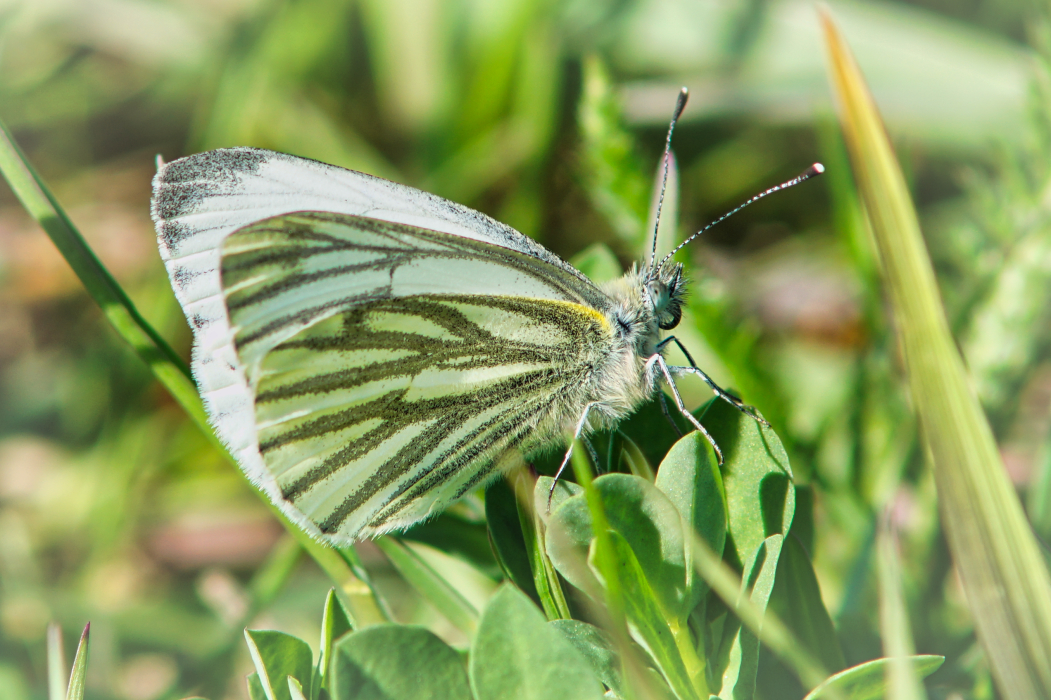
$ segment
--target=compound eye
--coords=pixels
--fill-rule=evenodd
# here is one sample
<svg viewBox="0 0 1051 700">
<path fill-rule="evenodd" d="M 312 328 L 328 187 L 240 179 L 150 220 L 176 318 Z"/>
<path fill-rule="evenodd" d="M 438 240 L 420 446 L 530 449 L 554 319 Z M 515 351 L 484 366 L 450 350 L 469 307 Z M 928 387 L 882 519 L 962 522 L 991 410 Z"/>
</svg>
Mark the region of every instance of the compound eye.
<svg viewBox="0 0 1051 700">
<path fill-rule="evenodd" d="M 658 323 L 659 328 L 663 330 L 669 330 L 674 328 L 681 322 L 682 310 L 678 304 L 672 304 L 661 313 Z"/>
</svg>

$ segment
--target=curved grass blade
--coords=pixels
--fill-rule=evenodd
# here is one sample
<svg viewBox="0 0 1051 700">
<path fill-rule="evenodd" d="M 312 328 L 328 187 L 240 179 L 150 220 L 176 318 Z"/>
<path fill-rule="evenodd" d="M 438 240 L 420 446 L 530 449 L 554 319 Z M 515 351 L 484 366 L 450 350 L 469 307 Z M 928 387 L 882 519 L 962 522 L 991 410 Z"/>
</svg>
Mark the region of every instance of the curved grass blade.
<svg viewBox="0 0 1051 700">
<path fill-rule="evenodd" d="M 697 572 L 708 584 L 711 589 L 758 639 L 793 670 L 805 687 L 813 688 L 825 681 L 828 675 L 820 662 L 815 659 L 771 610 L 764 610 L 749 596 L 742 594 L 742 581 L 704 539 L 694 533 L 692 537 L 693 553 L 692 560 Z M 835 697 L 835 692 L 827 697 Z"/>
<path fill-rule="evenodd" d="M 473 605 L 466 599 L 444 578 L 410 548 L 395 538 L 383 537 L 374 541 L 402 576 L 411 585 L 454 625 L 468 636 L 473 636 L 477 629 L 479 614 Z"/>
<path fill-rule="evenodd" d="M 832 80 L 841 108 L 841 122 L 861 194 L 873 226 L 883 277 L 888 291 L 906 361 L 911 393 L 935 477 L 945 533 L 982 643 L 1003 697 L 1020 698 L 1051 698 L 1051 577 L 1016 494 L 1007 477 L 991 429 L 981 409 L 948 326 L 931 265 L 903 175 L 867 86 L 838 30 L 826 11 L 822 18 Z"/>
<path fill-rule="evenodd" d="M 65 700 L 83 700 L 85 691 L 90 627 L 90 622 L 85 627 L 79 642 L 73 664 Z"/>
<path fill-rule="evenodd" d="M 124 291 L 95 255 L 59 204 L 18 148 L 6 126 L 0 121 L 0 171 L 25 209 L 41 226 L 66 260 L 116 331 L 135 351 L 195 423 L 233 465 L 237 463 L 214 435 L 194 384 L 185 363 L 140 314 Z M 390 619 L 370 584 L 355 575 L 353 561 L 344 553 L 338 553 L 313 540 L 300 529 L 292 524 L 256 489 L 262 499 L 286 528 L 348 597 L 362 622 Z"/>
<path fill-rule="evenodd" d="M 43 183 L 18 148 L 6 126 L 0 121 L 0 171 L 23 206 L 44 230 L 118 333 L 135 351 L 195 422 L 207 426 L 207 419 L 186 365 L 176 353 L 144 319 L 123 290 L 87 244 L 52 194 Z M 210 429 L 205 433 L 215 440 Z"/>
</svg>

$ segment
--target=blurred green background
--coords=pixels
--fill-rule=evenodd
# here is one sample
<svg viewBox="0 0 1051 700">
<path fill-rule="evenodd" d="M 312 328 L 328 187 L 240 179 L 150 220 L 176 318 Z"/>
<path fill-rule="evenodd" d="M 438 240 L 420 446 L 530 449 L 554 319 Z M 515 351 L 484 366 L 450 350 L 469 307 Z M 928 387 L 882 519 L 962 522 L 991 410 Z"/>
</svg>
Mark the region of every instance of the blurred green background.
<svg viewBox="0 0 1051 700">
<path fill-rule="evenodd" d="M 927 681 L 931 698 L 996 697 L 938 525 L 934 493 L 901 379 L 901 366 L 833 114 L 814 6 L 803 0 L 1 0 L 0 5 L 0 115 L 108 267 L 162 334 L 188 355 L 189 335 L 156 252 L 148 206 L 154 162 L 221 146 L 249 145 L 275 149 L 381 175 L 475 207 L 525 232 L 567 259 L 601 242 L 625 265 L 643 255 L 652 184 L 676 92 L 686 84 L 692 96 L 674 141 L 680 177 L 662 235 L 680 239 L 751 195 L 823 160 L 827 177 L 763 202 L 718 227 L 683 254 L 693 278 L 689 315 L 677 332 L 707 371 L 761 409 L 786 443 L 798 480 L 811 486 L 814 532 L 811 555 L 850 664 L 880 656 L 873 557 L 877 521 L 887 512 L 901 538 L 906 593 L 917 652 L 946 655 L 946 665 Z M 44 634 L 52 618 L 71 632 L 92 621 L 89 698 L 246 698 L 243 626 L 273 627 L 314 640 L 328 580 L 307 557 L 285 568 L 298 551 L 237 472 L 218 455 L 109 327 L 54 248 L 5 188 L 0 188 L 0 700 L 46 697 Z M 831 4 L 871 84 L 912 185 L 954 330 L 1037 533 L 1051 537 L 1049 294 L 1051 290 L 1051 79 L 1045 68 L 1046 8 L 1023 0 L 916 1 Z M 459 633 L 397 578 L 380 552 L 365 544 L 360 553 L 401 620 L 425 623 L 455 645 Z M 485 545 L 476 502 L 468 501 L 456 517 Z M 483 597 L 496 583 L 471 569 L 462 584 Z M 683 388 L 692 406 L 708 398 L 701 385 Z M 762 697 L 787 697 L 768 684 Z M 288 577 L 266 587 L 275 570 Z"/>
</svg>

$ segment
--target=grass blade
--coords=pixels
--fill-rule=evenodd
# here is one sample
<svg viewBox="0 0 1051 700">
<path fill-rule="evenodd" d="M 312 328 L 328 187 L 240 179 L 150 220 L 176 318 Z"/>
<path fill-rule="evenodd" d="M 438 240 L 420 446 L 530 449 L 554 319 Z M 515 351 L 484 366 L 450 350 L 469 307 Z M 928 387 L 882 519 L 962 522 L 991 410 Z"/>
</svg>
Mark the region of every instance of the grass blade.
<svg viewBox="0 0 1051 700">
<path fill-rule="evenodd" d="M 374 541 L 402 576 L 426 599 L 430 601 L 440 613 L 469 637 L 473 636 L 477 629 L 479 614 L 473 605 L 467 600 L 427 563 L 410 548 L 403 543 L 391 537 L 383 537 Z"/>
<path fill-rule="evenodd" d="M 1039 548 L 1004 468 L 990 427 L 979 404 L 949 330 L 932 269 L 905 181 L 871 96 L 849 50 L 826 12 L 822 17 L 833 85 L 841 107 L 841 124 L 854 167 L 856 180 L 873 226 L 882 271 L 905 356 L 912 397 L 934 473 L 946 536 L 982 643 L 1002 695 L 1013 698 L 1051 698 L 1051 580 Z"/>
<path fill-rule="evenodd" d="M 0 122 L 0 171 L 27 212 L 39 223 L 118 333 L 147 364 L 176 400 L 199 425 L 207 425 L 207 419 L 186 365 L 172 349 L 142 317 L 116 281 L 98 259 L 51 193 L 42 182 L 19 150 L 6 126 Z"/>
<path fill-rule="evenodd" d="M 64 651 L 62 645 L 61 628 L 56 622 L 50 622 L 47 629 L 47 666 L 48 688 L 48 700 L 63 700 L 66 693 L 66 680 L 65 676 L 66 664 Z"/>
<path fill-rule="evenodd" d="M 556 572 L 546 552 L 543 525 L 534 501 L 534 489 L 524 470 L 519 470 L 511 477 L 514 490 L 517 509 L 537 593 L 548 620 L 573 618 Z"/>
<path fill-rule="evenodd" d="M 887 684 L 889 696 L 901 700 L 926 700 L 926 693 L 916 674 L 911 658 L 915 654 L 902 585 L 902 574 L 897 539 L 888 513 L 884 513 L 877 538 L 880 631 L 883 642 L 884 656 L 888 659 L 887 670 Z"/>
<path fill-rule="evenodd" d="M 232 464 L 236 462 L 212 431 L 195 385 L 184 362 L 139 313 L 127 295 L 97 257 L 54 197 L 18 148 L 6 126 L 0 121 L 0 171 L 25 209 L 41 226 L 76 274 L 120 337 L 130 345 L 195 423 Z M 355 576 L 350 562 L 335 551 L 311 539 L 307 534 L 287 520 L 253 484 L 259 495 L 285 527 L 348 597 L 360 624 L 388 619 L 371 585 Z"/>
<path fill-rule="evenodd" d="M 83 700 L 85 689 L 88 654 L 90 622 L 84 628 L 75 656 L 66 694 L 66 700 Z"/>
<path fill-rule="evenodd" d="M 795 637 L 784 623 L 770 610 L 763 610 L 747 595 L 743 594 L 741 578 L 730 568 L 702 537 L 694 533 L 692 537 L 694 567 L 699 575 L 706 581 L 711 589 L 756 637 L 794 671 L 805 688 L 813 688 L 824 682 L 829 674 Z"/>
</svg>

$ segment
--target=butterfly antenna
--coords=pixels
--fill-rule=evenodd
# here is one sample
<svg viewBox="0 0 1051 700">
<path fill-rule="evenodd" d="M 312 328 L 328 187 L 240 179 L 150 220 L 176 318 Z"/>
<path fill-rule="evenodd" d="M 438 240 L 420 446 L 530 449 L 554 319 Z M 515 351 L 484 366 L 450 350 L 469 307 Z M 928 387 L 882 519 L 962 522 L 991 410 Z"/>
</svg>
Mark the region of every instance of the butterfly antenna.
<svg viewBox="0 0 1051 700">
<path fill-rule="evenodd" d="M 656 216 L 653 233 L 649 269 L 653 270 L 656 251 L 661 212 L 666 190 L 669 171 L 671 141 L 676 124 L 686 105 L 688 98 L 688 88 L 682 87 L 678 96 L 674 112 L 669 125 L 663 157 L 663 169 L 662 182 L 656 212 Z"/>
<path fill-rule="evenodd" d="M 754 196 L 730 211 L 713 221 L 697 232 L 689 237 L 662 259 L 655 269 L 659 270 L 680 250 L 700 235 L 757 201 L 771 194 L 794 186 L 825 172 L 824 166 L 820 163 L 815 163 L 798 176 L 766 190 Z"/>
</svg>

